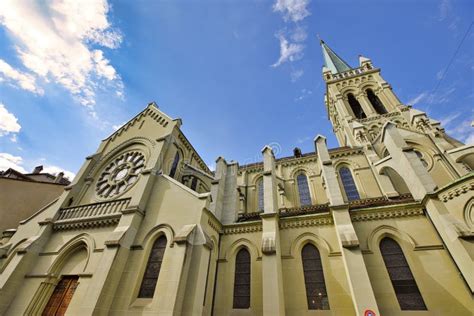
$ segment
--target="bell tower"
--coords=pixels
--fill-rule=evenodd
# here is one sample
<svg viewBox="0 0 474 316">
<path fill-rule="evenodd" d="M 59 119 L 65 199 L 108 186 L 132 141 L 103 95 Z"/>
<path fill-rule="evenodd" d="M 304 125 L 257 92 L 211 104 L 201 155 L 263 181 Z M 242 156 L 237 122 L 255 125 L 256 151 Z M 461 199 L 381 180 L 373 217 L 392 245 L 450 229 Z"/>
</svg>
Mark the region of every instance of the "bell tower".
<svg viewBox="0 0 474 316">
<path fill-rule="evenodd" d="M 361 146 L 367 141 L 373 142 L 377 137 L 386 118 L 401 115 L 403 111 L 407 111 L 408 107 L 404 106 L 393 92 L 390 85 L 382 78 L 379 68 L 374 67 L 371 60 L 363 56 L 359 56 L 359 67 L 352 67 L 334 52 L 325 42 L 320 40 L 325 64 L 323 68 L 323 77 L 326 83 L 326 89 L 325 102 L 332 125 L 340 146 Z M 408 124 L 401 116 L 399 120 L 401 124 Z"/>
<path fill-rule="evenodd" d="M 471 171 L 472 161 L 462 162 L 457 153 L 454 157 L 451 153 L 457 150 L 465 145 L 446 134 L 439 121 L 429 118 L 425 112 L 415 109 L 410 105 L 403 104 L 393 91 L 391 85 L 385 81 L 381 75 L 381 69 L 374 66 L 369 58 L 359 55 L 359 67 L 352 67 L 334 52 L 324 41 L 320 40 L 324 61 L 322 72 L 326 84 L 325 103 L 328 115 L 340 146 L 362 147 L 367 156 L 374 162 L 389 155 L 387 144 L 384 140 L 385 127 L 390 123 L 396 128 L 401 138 L 408 142 L 423 164 L 431 170 L 435 159 L 443 165 L 443 175 L 435 175 L 435 178 L 440 178 L 439 185 L 447 184 L 442 179 L 455 179 Z"/>
</svg>

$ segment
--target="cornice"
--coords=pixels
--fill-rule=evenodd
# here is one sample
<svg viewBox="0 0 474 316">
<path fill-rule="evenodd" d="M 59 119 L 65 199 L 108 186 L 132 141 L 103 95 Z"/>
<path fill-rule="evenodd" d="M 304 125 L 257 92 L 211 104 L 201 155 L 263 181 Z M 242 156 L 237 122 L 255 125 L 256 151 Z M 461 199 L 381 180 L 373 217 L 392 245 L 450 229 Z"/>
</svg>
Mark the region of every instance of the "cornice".
<svg viewBox="0 0 474 316">
<path fill-rule="evenodd" d="M 450 200 L 454 199 L 469 192 L 474 190 L 474 173 L 471 173 L 440 189 L 436 192 L 441 201 L 446 202 Z"/>
<path fill-rule="evenodd" d="M 382 210 L 378 209 L 370 210 L 364 210 L 354 211 L 350 212 L 351 220 L 354 222 L 358 222 L 376 220 L 380 220 L 396 218 L 418 216 L 424 216 L 424 210 L 420 207 L 415 208 L 406 208 L 390 209 Z"/>
<path fill-rule="evenodd" d="M 332 216 L 328 213 L 325 214 L 309 215 L 298 216 L 289 218 L 281 218 L 279 225 L 280 229 L 286 229 L 306 227 L 319 226 L 328 225 L 332 225 L 334 224 Z"/>
<path fill-rule="evenodd" d="M 262 225 L 261 221 L 255 221 L 253 222 L 248 222 L 236 224 L 226 225 L 223 226 L 223 234 L 226 235 L 236 234 L 249 233 L 259 232 L 262 231 Z"/>
</svg>

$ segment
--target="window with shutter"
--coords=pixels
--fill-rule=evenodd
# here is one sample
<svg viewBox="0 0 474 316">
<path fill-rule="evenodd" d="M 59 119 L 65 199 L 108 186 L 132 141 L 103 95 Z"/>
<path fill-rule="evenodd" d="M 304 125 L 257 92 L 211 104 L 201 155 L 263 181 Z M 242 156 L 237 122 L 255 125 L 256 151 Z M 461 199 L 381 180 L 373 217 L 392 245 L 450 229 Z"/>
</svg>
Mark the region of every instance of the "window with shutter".
<svg viewBox="0 0 474 316">
<path fill-rule="evenodd" d="M 302 257 L 304 276 L 307 297 L 308 309 L 313 310 L 328 310 L 330 309 L 321 260 L 320 254 L 317 248 L 311 244 L 306 244 L 302 250 Z"/>
<path fill-rule="evenodd" d="M 251 269 L 250 254 L 246 248 L 242 248 L 237 254 L 236 258 L 235 269 L 234 289 L 233 298 L 233 308 L 238 309 L 246 309 L 250 307 L 250 296 L 251 274 Z"/>
<path fill-rule="evenodd" d="M 404 255 L 402 250 L 396 241 L 387 237 L 381 240 L 380 244 L 380 248 L 383 258 L 386 267 L 396 294 L 397 299 L 402 310 L 427 310 L 426 306 Z"/>
<path fill-rule="evenodd" d="M 167 242 L 166 236 L 160 236 L 154 243 L 151 250 L 148 260 L 144 275 L 142 281 L 138 296 L 140 298 L 152 298 L 154 294 L 157 282 L 165 251 Z"/>
<path fill-rule="evenodd" d="M 78 276 L 64 276 L 59 282 L 56 286 L 42 314 L 44 316 L 58 316 L 65 315 L 66 311 L 76 289 L 78 285 Z"/>
</svg>

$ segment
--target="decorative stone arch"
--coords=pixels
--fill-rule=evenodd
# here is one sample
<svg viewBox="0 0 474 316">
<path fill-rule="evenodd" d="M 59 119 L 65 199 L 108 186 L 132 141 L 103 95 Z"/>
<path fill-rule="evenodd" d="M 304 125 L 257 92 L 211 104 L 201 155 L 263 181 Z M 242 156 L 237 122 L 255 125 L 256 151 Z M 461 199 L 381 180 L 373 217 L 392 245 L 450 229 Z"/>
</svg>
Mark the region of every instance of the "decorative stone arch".
<svg viewBox="0 0 474 316">
<path fill-rule="evenodd" d="M 417 245 L 414 239 L 407 233 L 395 227 L 387 225 L 380 225 L 371 232 L 368 236 L 366 240 L 366 246 L 369 251 L 374 252 L 374 249 L 379 249 L 380 242 L 383 238 L 388 237 L 394 239 L 401 247 L 403 249 L 403 245 L 410 245 L 411 249 L 414 249 Z"/>
<path fill-rule="evenodd" d="M 347 96 L 350 92 L 351 93 L 355 96 L 359 94 L 360 92 L 360 91 L 357 86 L 346 86 L 341 89 L 340 88 L 340 93 L 343 99 L 347 101 Z"/>
<path fill-rule="evenodd" d="M 409 187 L 408 186 L 403 178 L 396 169 L 392 167 L 387 165 L 388 166 L 384 166 L 378 171 L 380 175 L 384 175 L 388 177 L 392 183 L 393 187 L 399 194 L 403 194 L 410 193 Z"/>
<path fill-rule="evenodd" d="M 292 258 L 296 258 L 300 254 L 303 247 L 308 243 L 312 243 L 319 251 L 329 255 L 334 253 L 334 251 L 328 242 L 322 237 L 311 232 L 305 232 L 296 237 L 293 241 L 290 246 L 289 254 Z"/>
<path fill-rule="evenodd" d="M 314 204 L 316 200 L 316 193 L 313 187 L 311 178 L 310 178 L 312 174 L 309 170 L 309 169 L 302 166 L 299 166 L 299 167 L 292 171 L 291 174 L 291 180 L 294 198 L 295 200 L 295 205 L 301 205 L 300 194 L 297 178 L 300 174 L 303 174 L 306 178 L 307 183 L 309 191 L 310 198 L 311 200 L 311 204 Z"/>
<path fill-rule="evenodd" d="M 376 94 L 380 93 L 382 90 L 376 81 L 364 81 L 359 84 L 358 87 L 360 90 L 361 91 L 365 93 L 366 89 L 370 89 Z"/>
<path fill-rule="evenodd" d="M 259 180 L 262 179 L 263 181 L 263 174 L 257 174 L 252 180 L 251 184 L 255 187 L 256 187 Z"/>
<path fill-rule="evenodd" d="M 299 173 L 303 173 L 309 178 L 312 174 L 313 176 L 313 172 L 311 172 L 307 167 L 299 166 L 293 170 L 290 175 L 290 178 L 294 180 L 296 179 L 297 175 L 301 174 Z"/>
<path fill-rule="evenodd" d="M 150 230 L 145 236 L 141 244 L 143 249 L 150 249 L 154 241 L 158 238 L 163 235 L 165 236 L 167 240 L 167 244 L 170 248 L 174 246 L 173 240 L 174 240 L 175 233 L 173 229 L 170 225 L 166 224 L 160 224 L 150 229 Z"/>
<path fill-rule="evenodd" d="M 86 252 L 86 257 L 84 261 L 84 266 L 80 272 L 83 273 L 88 269 L 88 265 L 92 252 L 95 248 L 95 242 L 92 236 L 86 233 L 82 233 L 74 237 L 61 247 L 56 258 L 51 265 L 47 272 L 45 280 L 40 285 L 30 302 L 30 303 L 25 311 L 25 315 L 38 315 L 42 314 L 57 284 L 60 282 L 62 274 L 70 261 L 76 255 L 84 251 Z"/>
<path fill-rule="evenodd" d="M 137 298 L 139 294 L 143 279 L 148 263 L 152 249 L 154 244 L 157 239 L 163 236 L 166 238 L 166 249 L 174 247 L 174 231 L 170 225 L 166 224 L 159 224 L 148 231 L 148 232 L 143 239 L 141 246 L 142 253 L 139 255 L 138 262 L 139 262 L 135 281 L 134 286 L 132 289 L 132 297 Z M 163 261 L 167 260 L 167 253 L 165 249 Z"/>
<path fill-rule="evenodd" d="M 261 259 L 261 253 L 259 247 L 258 247 L 248 239 L 246 238 L 240 238 L 232 243 L 225 252 L 223 260 L 224 259 L 227 261 L 231 258 L 235 257 L 237 253 L 241 248 L 246 247 L 249 252 L 251 256 L 254 260 L 258 260 Z"/>
<path fill-rule="evenodd" d="M 472 152 L 467 152 L 464 154 L 456 158 L 455 162 L 457 163 L 461 163 L 468 166 L 471 170 L 472 172 L 474 169 L 474 152 L 470 151 Z"/>
<path fill-rule="evenodd" d="M 346 158 L 339 158 L 334 164 L 334 168 L 338 182 L 340 186 L 342 193 L 346 200 L 348 200 L 348 198 L 340 174 L 340 169 L 344 167 L 348 168 L 350 171 L 354 182 L 358 192 L 360 199 L 365 198 L 366 194 L 364 187 L 360 179 L 357 170 L 361 166 L 355 162 L 350 160 Z"/>
<path fill-rule="evenodd" d="M 360 165 L 354 161 L 352 161 L 346 158 L 339 158 L 338 160 L 337 158 L 333 165 L 337 173 L 342 166 L 345 166 L 349 168 L 353 172 L 357 169 L 361 168 L 360 167 Z"/>
<path fill-rule="evenodd" d="M 371 137 L 375 139 L 377 137 L 381 130 L 381 128 L 376 122 L 368 127 L 368 132 Z"/>
<path fill-rule="evenodd" d="M 471 199 L 467 201 L 464 208 L 463 213 L 464 220 L 466 224 L 471 230 L 472 232 L 474 229 L 474 198 L 471 198 Z"/>
<path fill-rule="evenodd" d="M 410 139 L 406 139 L 405 142 L 406 140 L 407 145 L 412 147 L 414 150 L 420 152 L 427 163 L 428 165 L 426 168 L 429 173 L 433 168 L 434 166 L 434 158 L 433 158 L 436 153 L 433 149 L 429 148 L 430 147 L 423 146 L 417 142 Z"/>
<path fill-rule="evenodd" d="M 147 162 L 149 161 L 149 157 L 151 156 L 151 152 L 150 148 L 154 147 L 156 143 L 150 139 L 145 137 L 134 137 L 123 142 L 119 144 L 113 149 L 102 157 L 100 159 L 94 166 L 89 173 L 87 177 L 92 177 L 96 175 L 96 173 L 114 157 L 121 152 L 125 151 L 129 148 L 135 145 L 139 145 L 140 149 L 144 154 Z"/>
<path fill-rule="evenodd" d="M 72 255 L 78 251 L 85 249 L 87 254 L 87 257 L 85 262 L 84 271 L 86 271 L 90 259 L 93 251 L 95 248 L 95 242 L 92 236 L 86 233 L 81 234 L 76 236 L 70 240 L 61 247 L 58 252 L 58 256 L 48 270 L 48 274 L 58 276 L 70 257 Z"/>
</svg>

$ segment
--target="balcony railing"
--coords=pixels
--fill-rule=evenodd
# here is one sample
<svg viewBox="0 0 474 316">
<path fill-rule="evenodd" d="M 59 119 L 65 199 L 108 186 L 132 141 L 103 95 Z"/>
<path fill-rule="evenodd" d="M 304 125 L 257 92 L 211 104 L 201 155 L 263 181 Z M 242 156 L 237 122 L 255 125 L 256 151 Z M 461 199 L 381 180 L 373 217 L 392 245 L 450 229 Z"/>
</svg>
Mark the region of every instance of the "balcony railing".
<svg viewBox="0 0 474 316">
<path fill-rule="evenodd" d="M 109 225 L 118 223 L 121 215 L 121 211 L 127 208 L 130 202 L 130 198 L 118 200 L 88 204 L 65 208 L 60 209 L 58 218 L 54 221 L 54 228 L 57 230 L 90 227 Z"/>
</svg>

